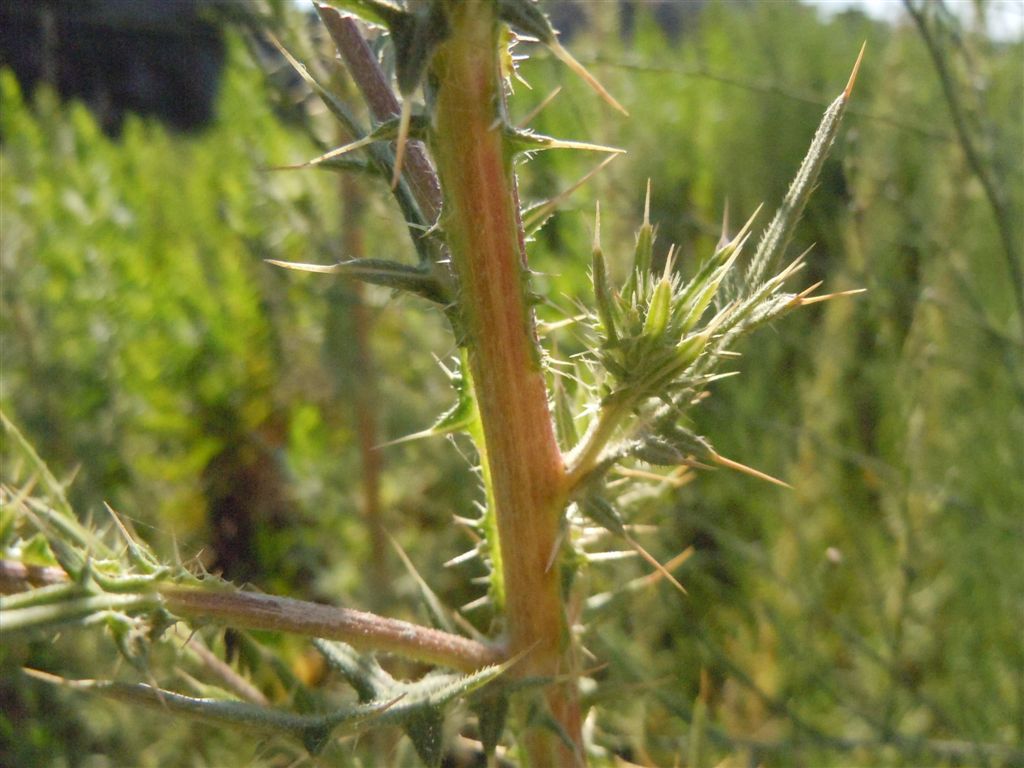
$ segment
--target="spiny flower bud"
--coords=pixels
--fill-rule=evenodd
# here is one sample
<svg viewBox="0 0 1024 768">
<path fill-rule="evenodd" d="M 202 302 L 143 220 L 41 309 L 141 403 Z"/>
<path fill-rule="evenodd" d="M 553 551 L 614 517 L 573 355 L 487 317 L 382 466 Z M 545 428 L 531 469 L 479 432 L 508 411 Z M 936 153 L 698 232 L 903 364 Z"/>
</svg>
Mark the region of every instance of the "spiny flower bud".
<svg viewBox="0 0 1024 768">
<path fill-rule="evenodd" d="M 637 233 L 635 255 L 635 268 L 637 272 L 644 273 L 650 269 L 652 255 L 654 235 L 654 229 L 650 221 L 650 204 L 651 190 L 650 181 L 648 181 L 645 202 L 643 222 Z"/>
</svg>

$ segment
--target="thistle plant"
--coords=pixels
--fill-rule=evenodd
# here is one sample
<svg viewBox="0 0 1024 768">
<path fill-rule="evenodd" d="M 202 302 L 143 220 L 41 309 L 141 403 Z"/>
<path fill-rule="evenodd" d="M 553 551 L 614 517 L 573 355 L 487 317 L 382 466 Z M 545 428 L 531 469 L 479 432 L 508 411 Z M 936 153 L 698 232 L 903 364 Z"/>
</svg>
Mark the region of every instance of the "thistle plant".
<svg viewBox="0 0 1024 768">
<path fill-rule="evenodd" d="M 16 593 L 2 599 L 5 630 L 28 632 L 58 625 L 103 623 L 127 657 L 146 669 L 145 654 L 178 621 L 310 635 L 328 665 L 352 687 L 359 701 L 316 714 L 283 711 L 258 702 L 190 696 L 144 684 L 65 680 L 73 688 L 190 716 L 296 737 L 313 753 L 333 738 L 397 724 L 408 734 L 424 763 L 437 765 L 443 754 L 444 713 L 449 704 L 462 699 L 476 715 L 480 747 L 493 762 L 498 749 L 530 766 L 583 765 L 601 753 L 584 736 L 585 705 L 580 695 L 586 627 L 580 605 L 599 611 L 600 601 L 586 599 L 578 574 L 601 555 L 588 531 L 597 525 L 641 555 L 656 573 L 686 591 L 671 571 L 686 554 L 663 566 L 631 534 L 629 497 L 621 483 L 607 481 L 613 469 L 636 482 L 718 465 L 784 484 L 718 453 L 690 416 L 715 380 L 730 374 L 737 341 L 798 307 L 832 297 L 787 287 L 805 263 L 806 253 L 786 262 L 787 246 L 840 124 L 857 72 L 827 110 L 788 193 L 755 248 L 751 246 L 757 212 L 733 235 L 725 223 L 720 243 L 686 277 L 673 249 L 655 266 L 656 227 L 650 220 L 650 188 L 624 283 L 612 283 L 597 210 L 591 254 L 592 303 L 573 319 L 588 344 L 584 355 L 558 361 L 538 336 L 526 247 L 527 233 L 544 219 L 523 210 L 517 188 L 515 164 L 542 149 L 618 153 L 617 149 L 540 135 L 512 125 L 506 105 L 516 38 L 537 40 L 591 86 L 612 110 L 626 111 L 560 44 L 555 31 L 533 0 L 331 0 L 316 8 L 369 112 L 370 123 L 280 45 L 280 49 L 353 140 L 305 163 L 303 167 L 368 174 L 387 184 L 405 219 L 418 263 L 366 258 L 323 264 L 276 264 L 384 286 L 428 299 L 445 315 L 460 353 L 450 372 L 458 402 L 425 434 L 466 433 L 474 444 L 486 504 L 477 518 L 453 509 L 479 536 L 474 552 L 488 567 L 487 597 L 498 620 L 488 632 L 457 630 L 451 614 L 425 589 L 438 627 L 426 627 L 370 614 L 244 591 L 180 563 L 162 563 L 112 511 L 117 544 L 75 518 L 57 482 L 11 423 L 4 422 L 30 474 L 44 489 L 5 487 L 5 528 L 16 532 L 4 563 Z M 416 681 L 396 679 L 376 662 L 377 653 L 409 658 L 439 668 Z M 355 18 L 386 31 L 395 74 L 390 78 Z M 570 398 L 557 376 L 573 379 L 575 396 Z"/>
</svg>

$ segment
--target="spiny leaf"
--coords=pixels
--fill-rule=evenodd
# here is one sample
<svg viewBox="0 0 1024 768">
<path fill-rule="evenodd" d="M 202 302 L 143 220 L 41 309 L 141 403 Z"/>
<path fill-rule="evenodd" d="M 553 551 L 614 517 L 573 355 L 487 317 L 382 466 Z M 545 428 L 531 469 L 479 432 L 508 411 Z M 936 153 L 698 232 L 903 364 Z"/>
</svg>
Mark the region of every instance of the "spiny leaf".
<svg viewBox="0 0 1024 768">
<path fill-rule="evenodd" d="M 574 416 L 574 410 L 565 386 L 560 377 L 555 377 L 553 384 L 555 425 L 560 443 L 564 446 L 571 446 L 576 444 L 579 439 Z"/>
<path fill-rule="evenodd" d="M 618 334 L 617 325 L 619 321 L 617 304 L 612 294 L 608 278 L 602 249 L 600 243 L 600 206 L 598 202 L 595 213 L 595 226 L 592 250 L 592 278 L 598 313 L 608 343 L 615 344 L 618 340 Z"/>
<path fill-rule="evenodd" d="M 393 719 L 401 724 L 405 733 L 409 737 L 422 761 L 428 766 L 439 766 L 443 753 L 443 727 L 445 710 L 455 699 L 466 696 L 492 680 L 506 668 L 507 664 L 500 667 L 492 667 L 470 675 L 431 674 L 414 683 L 399 683 L 389 691 L 400 696 L 401 709 L 394 712 Z"/>
<path fill-rule="evenodd" d="M 614 154 L 624 154 L 626 150 L 608 146 L 576 141 L 558 139 L 538 133 L 529 129 L 522 129 L 508 128 L 505 133 L 507 147 L 515 154 L 557 149 L 566 149 L 604 152 Z"/>
<path fill-rule="evenodd" d="M 127 548 L 127 554 L 132 564 L 147 574 L 151 574 L 160 569 L 160 563 L 154 552 L 140 539 L 129 530 L 128 526 L 113 509 L 110 505 L 104 502 L 104 507 L 113 520 Z"/>
<path fill-rule="evenodd" d="M 297 170 L 312 167 L 325 170 L 362 173 L 374 176 L 381 176 L 380 168 L 361 158 L 343 155 L 326 159 L 317 157 L 317 162 L 310 161 L 293 165 L 275 166 L 272 170 Z"/>
<path fill-rule="evenodd" d="M 605 101 L 623 114 L 628 116 L 628 112 L 560 43 L 556 32 L 545 14 L 533 0 L 499 0 L 499 12 L 501 19 L 514 28 L 538 39 L 550 49 L 553 54 L 591 87 Z"/>
<path fill-rule="evenodd" d="M 385 695 L 402 695 L 401 699 L 387 716 L 387 721 L 401 722 L 408 713 L 420 708 L 433 708 L 442 707 L 481 688 L 505 672 L 519 658 L 515 658 L 500 665 L 487 666 L 471 674 L 432 673 L 415 682 L 399 682 L 386 691 Z"/>
<path fill-rule="evenodd" d="M 556 209 L 576 191 L 617 157 L 619 154 L 611 154 L 569 187 L 547 200 L 531 206 L 522 212 L 523 224 L 526 235 L 531 235 L 538 231 L 543 224 Z"/>
<path fill-rule="evenodd" d="M 840 126 L 864 52 L 862 47 L 846 87 L 827 109 L 816 132 L 809 149 L 783 201 L 771 223 L 763 235 L 746 275 L 746 283 L 748 290 L 759 285 L 773 262 L 786 248 L 814 187 Z"/>
<path fill-rule="evenodd" d="M 271 259 L 265 260 L 270 264 L 288 269 L 325 274 L 338 274 L 365 282 L 394 289 L 407 291 L 439 304 L 446 305 L 450 302 L 449 292 L 435 276 L 420 268 L 389 261 L 363 258 L 340 262 L 330 265 L 290 262 Z"/>
<path fill-rule="evenodd" d="M 370 133 L 356 140 L 327 152 L 305 163 L 294 166 L 286 166 L 286 168 L 299 168 L 319 165 L 326 162 L 379 142 L 397 140 L 405 131 L 405 138 L 421 139 L 425 134 L 427 122 L 423 116 L 409 117 L 407 126 L 402 124 L 406 117 L 403 110 L 403 115 L 380 124 Z"/>
<path fill-rule="evenodd" d="M 589 493 L 583 501 L 582 510 L 587 517 L 614 534 L 621 536 L 625 535 L 626 531 L 624 522 L 618 510 L 609 502 L 597 493 Z"/>
<path fill-rule="evenodd" d="M 635 297 L 638 290 L 650 269 L 653 255 L 653 245 L 655 238 L 655 230 L 650 220 L 651 182 L 648 178 L 644 206 L 643 222 L 637 231 L 633 267 L 623 288 L 623 295 L 626 301 L 630 301 Z"/>
<path fill-rule="evenodd" d="M 274 46 L 289 63 L 295 71 L 317 95 L 328 109 L 334 114 L 351 135 L 360 137 L 364 135 L 365 131 L 358 123 L 346 104 L 318 82 L 301 62 L 295 59 L 291 54 L 274 36 L 270 34 L 269 39 Z"/>
<path fill-rule="evenodd" d="M 433 672 L 414 682 L 396 681 L 381 668 L 371 655 L 358 653 L 345 643 L 316 639 L 314 644 L 331 667 L 341 673 L 356 689 L 362 700 L 392 698 L 398 699 L 386 714 L 382 723 L 401 724 L 409 714 L 423 707 L 432 708 L 443 707 L 458 698 L 470 694 L 498 677 L 517 661 L 519 657 L 511 659 L 499 665 L 488 666 L 469 674 L 445 673 Z"/>
<path fill-rule="evenodd" d="M 369 720 L 385 712 L 394 702 L 339 708 L 325 715 L 302 715 L 240 701 L 197 698 L 149 685 L 90 680 L 70 680 L 36 670 L 24 669 L 25 673 L 42 681 L 153 709 L 159 713 L 171 713 L 228 726 L 250 729 L 268 733 L 282 733 L 300 739 L 313 755 L 321 750 L 333 731 L 340 727 L 346 732 L 358 731 Z"/>
<path fill-rule="evenodd" d="M 488 694 L 484 693 L 479 696 L 473 707 L 477 715 L 479 727 L 479 737 L 486 756 L 490 759 L 494 754 L 503 734 L 509 709 L 509 697 L 501 691 Z"/>
<path fill-rule="evenodd" d="M 332 668 L 340 672 L 356 690 L 362 702 L 387 699 L 394 702 L 378 723 L 400 725 L 409 737 L 422 761 L 429 766 L 439 765 L 443 750 L 443 724 L 445 708 L 455 700 L 469 695 L 504 672 L 517 658 L 496 666 L 490 666 L 468 675 L 432 673 L 415 682 L 394 681 L 369 655 L 356 653 L 351 647 L 343 643 L 315 639 L 314 644 Z"/>
<path fill-rule="evenodd" d="M 67 519 L 70 528 L 69 533 L 73 534 L 76 542 L 83 545 L 93 543 L 94 537 L 79 524 L 65 493 L 64 487 L 55 477 L 30 443 L 16 426 L 9 419 L 4 412 L 0 410 L 0 420 L 5 430 L 14 440 L 15 444 L 22 455 L 42 480 L 44 488 L 56 503 L 61 516 Z"/>
<path fill-rule="evenodd" d="M 717 297 L 717 286 L 734 274 L 732 268 L 748 239 L 750 230 L 764 204 L 758 206 L 738 233 L 733 237 L 718 244 L 714 253 L 702 262 L 697 273 L 687 284 L 680 293 L 680 302 L 689 305 L 696 301 L 696 297 L 710 282 L 715 281 L 716 287 L 711 293 Z M 729 302 L 737 298 L 735 289 L 726 288 Z M 693 318 L 694 323 L 700 318 L 698 316 Z"/>
<path fill-rule="evenodd" d="M 443 755 L 443 739 L 444 713 L 438 708 L 420 708 L 410 714 L 405 720 L 403 730 L 412 742 L 421 761 L 429 768 L 434 768 L 440 765 Z"/>
<path fill-rule="evenodd" d="M 394 686 L 396 682 L 377 662 L 372 654 L 362 654 L 343 642 L 326 640 L 317 638 L 313 640 L 313 645 L 322 655 L 330 668 L 341 674 L 354 689 L 362 702 L 370 701 L 381 697 L 383 692 Z"/>
<path fill-rule="evenodd" d="M 694 280 L 693 286 L 696 296 L 691 293 L 692 301 L 681 299 L 681 303 L 686 309 L 686 314 L 683 319 L 681 329 L 685 332 L 693 328 L 702 317 L 716 295 L 723 280 L 730 271 L 741 252 L 743 241 L 738 246 L 725 263 L 716 268 L 701 285 Z"/>
<path fill-rule="evenodd" d="M 430 428 L 401 437 L 383 444 L 389 446 L 436 436 L 465 432 L 473 435 L 477 431 L 479 415 L 475 398 L 472 389 L 464 373 L 465 368 L 461 365 L 453 371 L 449 371 L 442 364 L 441 368 L 447 372 L 457 395 L 456 403 L 441 415 Z"/>
</svg>

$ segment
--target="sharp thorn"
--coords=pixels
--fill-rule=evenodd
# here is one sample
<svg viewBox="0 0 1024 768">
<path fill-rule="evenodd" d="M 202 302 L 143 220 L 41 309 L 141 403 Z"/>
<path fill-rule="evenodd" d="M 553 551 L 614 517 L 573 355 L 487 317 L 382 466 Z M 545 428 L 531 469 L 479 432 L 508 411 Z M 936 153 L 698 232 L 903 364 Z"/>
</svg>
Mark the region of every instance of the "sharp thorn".
<svg viewBox="0 0 1024 768">
<path fill-rule="evenodd" d="M 629 113 L 601 84 L 576 58 L 556 40 L 551 40 L 549 46 L 554 55 L 580 77 L 604 100 L 611 106 L 627 117 Z"/>
<path fill-rule="evenodd" d="M 396 144 L 394 171 L 391 183 L 392 190 L 397 188 L 401 176 L 404 157 L 408 140 L 408 135 L 412 112 L 412 99 L 407 97 L 403 102 L 400 117 L 399 129 Z"/>
<path fill-rule="evenodd" d="M 868 289 L 863 288 L 859 289 L 855 289 L 812 297 L 806 297 L 798 296 L 795 300 L 796 304 L 803 306 L 826 301 L 836 298 L 865 293 Z"/>
<path fill-rule="evenodd" d="M 853 68 L 847 84 L 844 90 L 843 95 L 844 100 L 848 100 L 852 92 L 866 48 L 866 41 L 864 41 L 861 48 Z"/>
<path fill-rule="evenodd" d="M 791 485 L 781 480 L 761 471 L 722 456 L 716 452 L 712 451 L 711 456 L 712 460 L 720 465 L 749 475 L 756 478 L 787 488 L 792 489 Z"/>
<path fill-rule="evenodd" d="M 535 107 L 519 122 L 518 127 L 522 129 L 527 127 L 559 94 L 562 90 L 562 86 L 558 86 L 550 93 Z"/>
</svg>

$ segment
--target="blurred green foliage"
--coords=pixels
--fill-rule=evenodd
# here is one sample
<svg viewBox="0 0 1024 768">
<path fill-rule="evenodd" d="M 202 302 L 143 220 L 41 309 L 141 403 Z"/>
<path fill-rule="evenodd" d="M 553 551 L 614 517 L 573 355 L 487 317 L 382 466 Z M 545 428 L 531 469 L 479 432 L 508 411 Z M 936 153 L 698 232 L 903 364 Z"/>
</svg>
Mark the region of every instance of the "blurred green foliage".
<svg viewBox="0 0 1024 768">
<path fill-rule="evenodd" d="M 824 22 L 804 6 L 709 4 L 678 42 L 669 42 L 645 14 L 628 42 L 597 34 L 573 40 L 574 51 L 634 115 L 618 121 L 543 55 L 524 64 L 511 109 L 523 116 L 558 83 L 566 88 L 531 124 L 541 133 L 620 146 L 629 151 L 569 201 L 537 235 L 531 256 L 546 320 L 559 319 L 587 296 L 593 202 L 601 200 L 603 244 L 612 273 L 626 269 L 647 178 L 652 179 L 658 257 L 675 242 L 686 272 L 714 248 L 727 199 L 735 230 L 761 201 L 778 204 L 826 104 L 840 91 L 863 39 L 869 47 L 850 113 L 791 253 L 814 244 L 804 284 L 825 280 L 825 292 L 866 286 L 868 294 L 803 311 L 743 349 L 742 376 L 718 383 L 698 422 L 721 453 L 784 478 L 796 488 L 789 492 L 724 472 L 705 473 L 683 488 L 648 494 L 639 521 L 659 526 L 643 543 L 663 561 L 692 545 L 697 553 L 678 574 L 691 593 L 683 600 L 664 585 L 619 597 L 587 620 L 586 644 L 599 661 L 595 741 L 630 761 L 656 765 L 1024 765 L 1024 318 L 1016 305 L 992 212 L 957 140 L 934 68 L 912 26 L 884 27 L 851 12 Z M 159 548 L 226 568 L 225 556 L 200 550 L 218 535 L 218 514 L 256 531 L 234 576 L 268 589 L 366 603 L 381 589 L 364 578 L 370 543 L 359 515 L 360 472 L 350 394 L 356 364 L 345 341 L 354 294 L 326 278 L 273 271 L 261 259 L 328 262 L 341 256 L 338 183 L 332 174 L 266 170 L 311 158 L 321 150 L 306 132 L 275 115 L 263 76 L 235 44 L 216 124 L 199 138 L 175 137 L 149 122 L 129 121 L 117 143 L 105 138 L 82 106 L 62 107 L 44 90 L 25 102 L 8 73 L 1 75 L 3 406 L 56 471 L 70 477 L 75 506 L 92 514 L 107 499 Z M 112 659 L 33 647 L 3 654 L 5 708 L 0 735 L 18 764 L 97 765 L 134 753 L 140 765 L 225 764 L 235 738 L 205 730 L 193 762 L 155 722 L 126 735 L 116 705 L 74 710 L 73 700 L 14 678 L 13 661 L 87 676 Z M 479 497 L 457 446 L 423 440 L 387 449 L 383 494 L 388 526 L 445 602 L 458 607 L 482 593 L 463 568 L 439 567 L 471 543 L 451 521 Z M 370 290 L 382 442 L 423 429 L 453 398 L 437 364 L 453 351 L 437 311 Z M 1010 203 L 1019 240 L 1024 211 L 1023 45 L 993 43 L 966 29 L 949 53 L 982 133 L 977 138 Z M 550 151 L 520 168 L 525 201 L 551 196 L 587 171 L 594 158 Z M 365 183 L 367 256 L 410 252 L 378 185 Z M 611 590 L 646 572 L 639 562 L 592 566 L 592 591 Z M 414 584 L 394 558 L 391 614 L 416 604 Z M 255 750 L 267 764 L 287 764 L 295 755 L 265 745 Z M 580 345 L 571 330 L 546 340 L 565 355 Z M 594 27 L 612 27 L 611 6 L 588 6 Z M 304 663 L 298 644 L 286 644 L 296 669 Z M 164 735 L 136 753 L 141 733 Z M 37 736 L 25 740 L 14 728 L 27 721 Z M 323 756 L 348 763 L 344 750 Z"/>
</svg>

